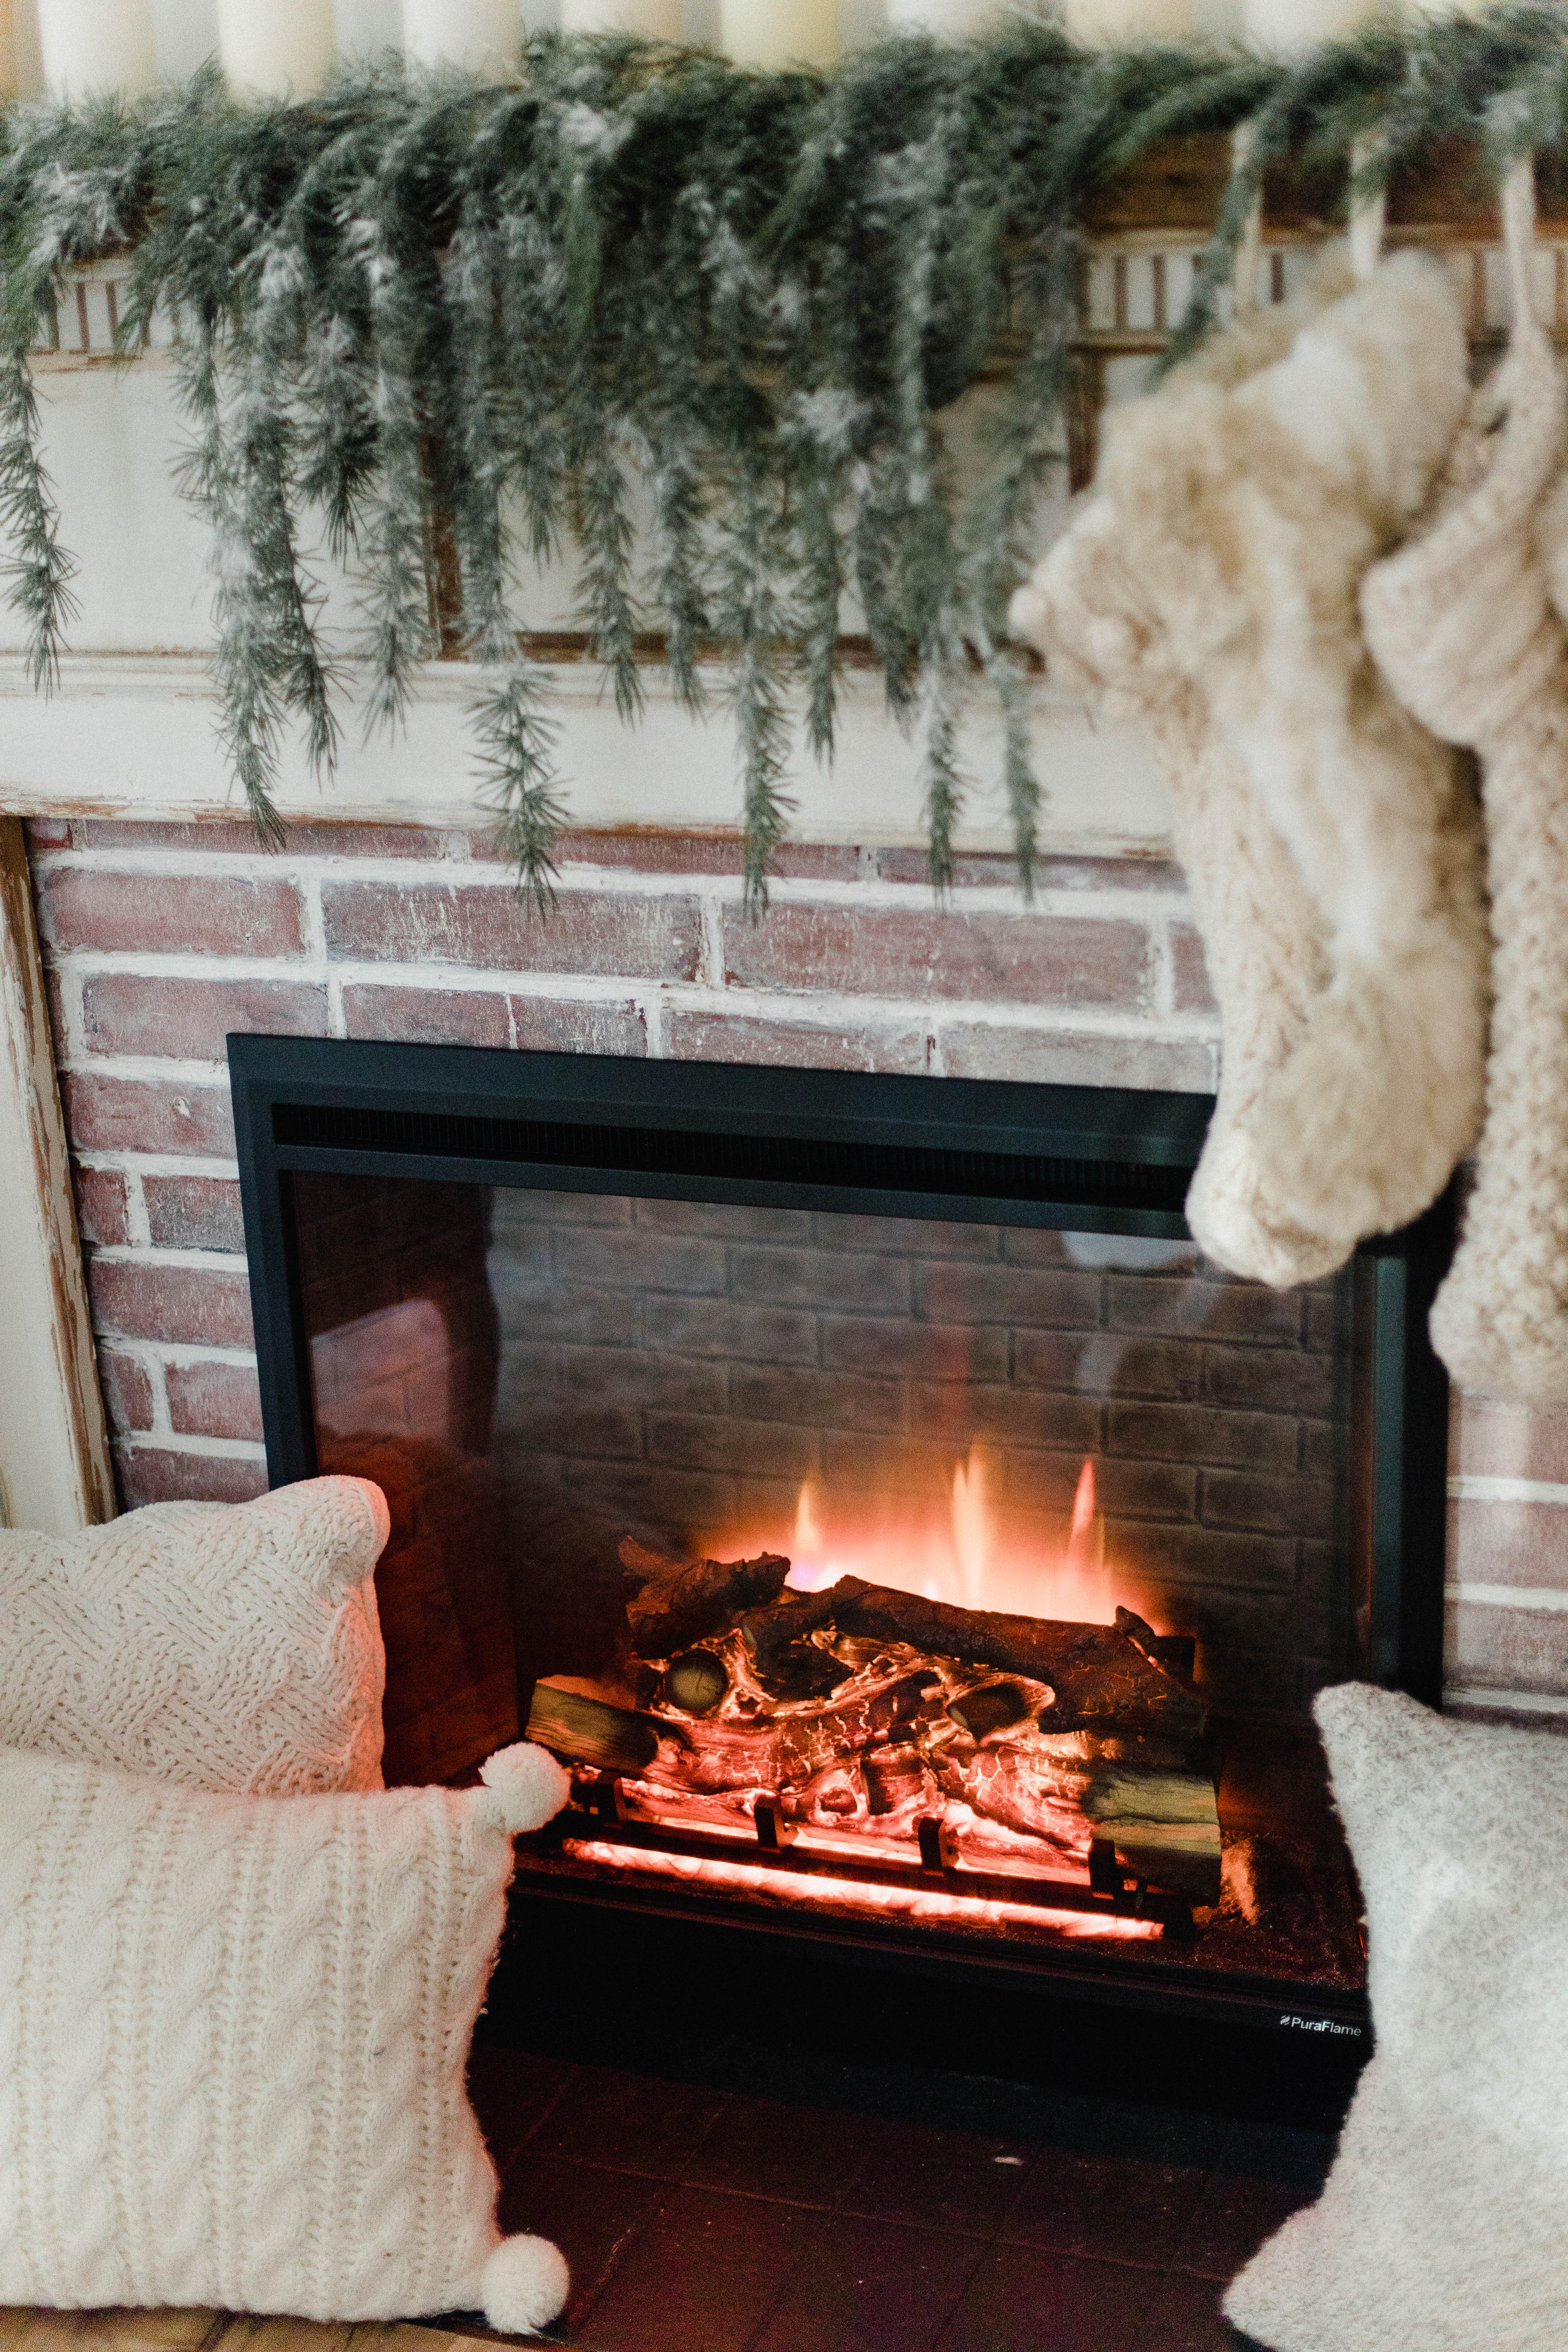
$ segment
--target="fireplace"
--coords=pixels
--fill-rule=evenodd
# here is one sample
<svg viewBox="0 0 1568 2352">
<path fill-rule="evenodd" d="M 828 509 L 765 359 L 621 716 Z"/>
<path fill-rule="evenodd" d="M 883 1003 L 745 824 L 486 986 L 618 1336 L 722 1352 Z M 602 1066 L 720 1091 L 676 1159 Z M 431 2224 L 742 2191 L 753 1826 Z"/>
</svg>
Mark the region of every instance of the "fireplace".
<svg viewBox="0 0 1568 2352">
<path fill-rule="evenodd" d="M 353 1470 L 386 1488 L 395 1528 L 377 1581 L 388 1655 L 388 1780 L 464 1780 L 490 1748 L 526 1729 L 569 1762 L 574 1800 L 552 1830 L 519 1845 L 519 1892 L 590 1952 L 634 1916 L 836 1946 L 868 1962 L 1177 2006 L 1350 2040 L 1364 2030 L 1360 1902 L 1328 1801 L 1308 1711 L 1315 1689 L 1354 1675 L 1440 1695 L 1446 1393 L 1424 1316 L 1447 1250 L 1446 1211 L 1363 1249 L 1338 1280 L 1278 1295 L 1201 1262 L 1181 1212 L 1211 1107 L 1207 1097 L 236 1035 L 228 1040 L 270 1479 Z"/>
</svg>

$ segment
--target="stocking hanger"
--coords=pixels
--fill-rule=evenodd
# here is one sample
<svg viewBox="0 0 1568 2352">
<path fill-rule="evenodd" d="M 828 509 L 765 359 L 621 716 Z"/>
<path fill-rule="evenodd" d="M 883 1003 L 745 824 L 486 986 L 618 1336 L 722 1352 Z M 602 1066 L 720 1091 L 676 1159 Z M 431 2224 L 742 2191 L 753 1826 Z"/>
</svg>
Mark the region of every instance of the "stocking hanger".
<svg viewBox="0 0 1568 2352">
<path fill-rule="evenodd" d="M 1510 164 L 1503 183 L 1500 205 L 1504 248 L 1509 272 L 1515 333 L 1527 325 L 1539 327 L 1533 277 L 1533 267 L 1536 241 L 1536 197 L 1533 153 L 1526 152 Z"/>
<path fill-rule="evenodd" d="M 1375 158 L 1379 143 L 1374 134 L 1357 139 L 1351 148 L 1352 193 L 1348 224 L 1349 254 L 1352 278 L 1359 285 L 1373 276 L 1381 257 L 1386 226 L 1386 187 L 1381 184 L 1373 193 L 1356 194 L 1354 182 Z"/>
<path fill-rule="evenodd" d="M 1372 277 L 1381 257 L 1386 224 L 1386 190 L 1380 186 L 1373 194 L 1352 196 L 1349 217 L 1349 251 L 1352 276 L 1359 284 Z M 1232 299 L 1234 314 L 1240 318 L 1257 308 L 1261 250 L 1262 200 L 1260 192 L 1251 207 L 1237 249 L 1232 279 Z M 1246 168 L 1256 137 L 1256 124 L 1245 121 L 1232 132 L 1232 171 L 1235 175 Z M 1376 143 L 1372 136 L 1355 141 L 1351 152 L 1352 184 L 1376 154 Z"/>
<path fill-rule="evenodd" d="M 1515 321 L 1536 321 L 1533 262 L 1536 238 L 1536 203 L 1533 154 L 1526 152 L 1510 164 L 1503 184 L 1501 201 L 1502 227 Z M 1349 247 L 1352 277 L 1359 284 L 1371 278 L 1381 257 L 1386 225 L 1386 188 L 1381 187 L 1373 194 L 1352 200 L 1349 220 Z M 1357 140 L 1352 150 L 1352 182 L 1367 166 L 1376 151 L 1373 140 Z"/>
<path fill-rule="evenodd" d="M 1533 280 L 1533 260 L 1536 238 L 1536 202 L 1533 153 L 1525 153 L 1510 165 L 1501 192 L 1501 215 L 1514 319 L 1537 322 Z M 1353 184 L 1376 154 L 1375 136 L 1369 135 L 1354 141 L 1350 155 L 1353 187 L 1347 226 L 1352 278 L 1363 284 L 1373 276 L 1381 258 L 1386 228 L 1387 199 L 1385 185 L 1357 196 Z M 1257 309 L 1261 247 L 1262 194 L 1253 203 L 1237 248 L 1232 278 L 1232 310 L 1238 318 Z M 1231 142 L 1233 176 L 1246 169 L 1256 137 L 1256 124 L 1245 121 L 1233 131 Z"/>
<path fill-rule="evenodd" d="M 1231 288 L 1233 315 L 1239 319 L 1258 308 L 1261 247 L 1262 200 L 1260 192 L 1252 203 L 1234 257 Z M 1231 135 L 1231 167 L 1233 177 L 1240 174 L 1247 167 L 1257 136 L 1257 124 L 1248 121 L 1237 125 Z"/>
</svg>

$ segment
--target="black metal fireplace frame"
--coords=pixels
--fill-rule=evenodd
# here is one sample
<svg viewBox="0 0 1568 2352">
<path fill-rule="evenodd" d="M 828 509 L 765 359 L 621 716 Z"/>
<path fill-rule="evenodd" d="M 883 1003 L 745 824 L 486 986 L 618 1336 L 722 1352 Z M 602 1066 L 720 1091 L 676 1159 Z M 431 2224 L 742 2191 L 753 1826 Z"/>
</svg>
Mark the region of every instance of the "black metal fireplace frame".
<svg viewBox="0 0 1568 2352">
<path fill-rule="evenodd" d="M 308 1348 L 289 1190 L 297 1172 L 408 1178 L 1187 1238 L 1182 1205 L 1214 1105 L 1207 1095 L 793 1070 L 458 1047 L 235 1035 L 227 1041 L 269 1481 L 275 1486 L 316 1475 Z M 1365 1437 L 1352 1465 L 1352 1574 L 1368 1613 L 1370 1670 L 1381 1683 L 1440 1704 L 1447 1380 L 1426 1337 L 1426 1310 L 1452 1249 L 1452 1215 L 1447 1200 L 1405 1232 L 1363 1244 L 1353 1264 L 1355 1423 Z M 1280 2008 L 1277 1990 L 1187 1984 L 1163 1994 L 1214 2014 L 1267 2020 Z M 1364 2004 L 1328 1993 L 1278 2016 L 1277 2023 L 1355 2032 Z M 1120 1971 L 1073 1960 L 1053 1972 L 1079 1992 L 1110 1990 Z"/>
</svg>

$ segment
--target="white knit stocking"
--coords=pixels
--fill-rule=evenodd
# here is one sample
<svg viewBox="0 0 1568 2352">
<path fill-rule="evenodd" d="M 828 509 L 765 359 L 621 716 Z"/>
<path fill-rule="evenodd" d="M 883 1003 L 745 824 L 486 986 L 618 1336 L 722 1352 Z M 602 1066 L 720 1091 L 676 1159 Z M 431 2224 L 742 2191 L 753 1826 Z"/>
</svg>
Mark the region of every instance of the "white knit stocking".
<svg viewBox="0 0 1568 2352">
<path fill-rule="evenodd" d="M 1150 737 L 1172 805 L 1175 847 L 1187 873 L 1223 1023 L 1223 1064 L 1218 1099 L 1186 1202 L 1187 1220 L 1205 1252 L 1219 1265 L 1279 1286 L 1314 1278 L 1336 1264 L 1340 1254 L 1297 1227 L 1270 1198 L 1250 1138 L 1250 1119 L 1270 1078 L 1300 1040 L 1307 1004 L 1325 983 L 1323 927 L 1277 830 L 1260 809 L 1240 763 L 1211 725 L 1201 692 L 1172 667 L 1161 626 L 1121 553 L 1116 514 L 1106 500 L 1089 500 L 1014 602 L 1011 625 L 1048 656 L 1053 679 L 1107 716 L 1139 721 Z"/>
<path fill-rule="evenodd" d="M 1099 481 L 1115 509 L 1123 555 L 1163 625 L 1172 661 L 1194 684 L 1289 848 L 1327 935 L 1330 982 L 1308 1005 L 1299 1041 L 1263 1090 L 1248 1122 L 1261 1181 L 1279 1213 L 1316 1235 L 1336 1263 L 1363 1234 L 1400 1225 L 1429 1204 L 1472 1139 L 1479 1118 L 1487 943 L 1479 882 L 1479 819 L 1462 765 L 1395 702 L 1366 654 L 1356 596 L 1366 569 L 1411 526 L 1450 446 L 1468 398 L 1465 342 L 1458 299 L 1444 271 L 1415 256 L 1399 255 L 1302 328 L 1283 358 L 1238 383 L 1173 380 L 1165 394 L 1112 413 Z"/>
<path fill-rule="evenodd" d="M 1516 321 L 1510 355 L 1476 398 L 1462 447 L 1464 475 L 1429 531 L 1369 573 L 1361 597 L 1368 638 L 1388 680 L 1428 725 L 1480 753 L 1492 915 L 1494 1004 L 1484 1125 L 1460 1247 L 1431 1314 L 1433 1343 L 1461 1386 L 1538 1404 L 1568 1402 L 1568 635 L 1551 601 L 1539 537 L 1543 493 L 1562 468 L 1565 434 L 1563 390 L 1552 352 L 1529 310 L 1521 208 L 1534 231 L 1527 188 L 1514 178 L 1509 220 L 1516 264 Z"/>
</svg>

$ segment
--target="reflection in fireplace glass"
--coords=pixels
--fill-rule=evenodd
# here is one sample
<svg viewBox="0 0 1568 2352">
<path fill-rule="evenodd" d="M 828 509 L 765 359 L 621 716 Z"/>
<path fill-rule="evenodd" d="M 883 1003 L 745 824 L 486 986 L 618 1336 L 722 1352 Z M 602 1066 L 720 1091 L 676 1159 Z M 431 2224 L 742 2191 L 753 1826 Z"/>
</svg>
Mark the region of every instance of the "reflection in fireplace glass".
<svg viewBox="0 0 1568 2352">
<path fill-rule="evenodd" d="M 459 1779 L 522 1724 L 572 1763 L 581 1812 L 523 1864 L 549 1874 L 660 1874 L 752 1906 L 809 1902 L 963 1939 L 1121 1938 L 1194 1966 L 1352 1986 L 1362 1977 L 1354 1890 L 1325 1803 L 1308 1710 L 1314 1691 L 1360 1667 L 1342 1508 L 1347 1493 L 1349 1297 L 1332 1282 L 1279 1294 L 1219 1273 L 1189 1241 L 383 1178 L 293 1178 L 319 1465 L 374 1477 L 389 1495 L 395 1532 L 376 1582 L 388 1656 L 387 1780 Z"/>
</svg>

